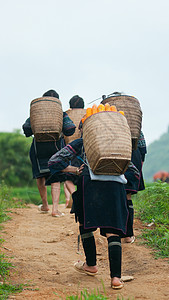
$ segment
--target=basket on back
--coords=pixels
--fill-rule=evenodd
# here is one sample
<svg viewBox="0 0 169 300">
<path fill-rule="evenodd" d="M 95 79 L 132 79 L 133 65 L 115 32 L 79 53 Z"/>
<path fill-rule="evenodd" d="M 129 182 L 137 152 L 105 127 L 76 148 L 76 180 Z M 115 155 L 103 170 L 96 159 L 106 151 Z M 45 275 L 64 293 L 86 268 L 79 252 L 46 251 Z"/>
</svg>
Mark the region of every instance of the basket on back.
<svg viewBox="0 0 169 300">
<path fill-rule="evenodd" d="M 85 114 L 86 113 L 86 109 L 80 108 L 75 108 L 77 109 L 73 108 L 75 109 L 70 109 L 66 111 L 66 112 L 71 120 L 72 120 L 76 127 L 75 133 L 71 136 L 64 136 L 65 142 L 67 144 L 71 142 L 76 139 L 80 138 L 81 136 L 81 134 L 78 128 L 80 122 L 82 118 Z"/>
<path fill-rule="evenodd" d="M 126 171 L 131 159 L 131 153 L 132 149 L 131 142 L 131 134 L 129 126 L 126 119 L 121 113 L 115 112 L 104 111 L 92 115 L 85 120 L 83 124 L 83 137 L 84 147 L 87 159 L 89 163 L 90 167 L 94 174 L 103 175 L 121 175 Z"/>
<path fill-rule="evenodd" d="M 142 113 L 139 101 L 134 97 L 133 96 L 123 95 L 117 95 L 119 96 L 115 96 L 109 97 L 107 98 L 102 101 L 102 104 L 108 103 L 111 105 L 115 105 L 117 109 L 117 110 L 121 111 L 120 110 L 124 111 L 125 115 L 126 118 L 131 131 L 131 133 L 133 148 L 135 149 L 137 148 L 137 144 L 140 134 L 142 122 Z"/>
<path fill-rule="evenodd" d="M 62 130 L 63 120 L 63 114 L 61 102 L 60 100 L 54 97 L 43 97 L 32 100 L 30 106 L 30 117 L 31 127 L 36 141 L 40 142 L 53 141 L 58 140 L 60 136 Z"/>
</svg>

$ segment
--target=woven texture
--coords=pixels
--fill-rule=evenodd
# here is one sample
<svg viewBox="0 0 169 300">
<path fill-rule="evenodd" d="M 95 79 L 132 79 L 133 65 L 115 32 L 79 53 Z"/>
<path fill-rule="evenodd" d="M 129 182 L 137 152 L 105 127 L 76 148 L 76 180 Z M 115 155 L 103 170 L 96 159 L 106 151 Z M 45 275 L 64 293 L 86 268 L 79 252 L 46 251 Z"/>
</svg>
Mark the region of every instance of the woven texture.
<svg viewBox="0 0 169 300">
<path fill-rule="evenodd" d="M 139 139 L 141 129 L 142 121 L 142 113 L 139 101 L 134 97 L 132 96 L 125 95 L 121 95 L 119 96 L 115 96 L 107 98 L 102 101 L 102 104 L 108 103 L 111 105 L 115 105 L 118 111 L 124 111 L 125 115 L 126 118 L 131 131 L 131 136 L 133 140 L 133 143 L 135 150 L 137 146 L 138 137 Z"/>
<path fill-rule="evenodd" d="M 65 142 L 67 144 L 81 137 L 81 134 L 78 128 L 80 122 L 82 118 L 85 114 L 86 113 L 86 109 L 78 108 L 80 109 L 70 109 L 65 112 L 67 113 L 69 117 L 73 122 L 76 126 L 76 128 L 75 133 L 71 136 L 64 136 Z"/>
<path fill-rule="evenodd" d="M 32 101 L 30 105 L 30 117 L 31 127 L 35 137 L 36 141 L 40 141 L 42 142 L 58 140 L 60 136 L 62 130 L 63 120 L 63 114 L 61 102 L 60 100 L 54 97 L 42 97 L 32 100 Z"/>
<path fill-rule="evenodd" d="M 121 114 L 117 112 L 103 112 L 105 111 L 92 115 L 85 120 L 83 126 L 83 135 L 84 147 L 87 159 L 92 170 L 94 174 L 113 175 L 119 175 L 124 174 L 128 166 L 131 159 L 131 153 L 132 149 L 131 142 L 131 134 L 129 126 L 125 117 Z"/>
</svg>

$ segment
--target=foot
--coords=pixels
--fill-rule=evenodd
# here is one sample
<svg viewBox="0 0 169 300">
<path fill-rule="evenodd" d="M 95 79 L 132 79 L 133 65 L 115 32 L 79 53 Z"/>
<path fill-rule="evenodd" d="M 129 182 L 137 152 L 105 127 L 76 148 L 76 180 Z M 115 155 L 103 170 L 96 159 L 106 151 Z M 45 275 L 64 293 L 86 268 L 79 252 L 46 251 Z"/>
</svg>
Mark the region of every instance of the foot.
<svg viewBox="0 0 169 300">
<path fill-rule="evenodd" d="M 125 240 L 125 243 L 132 243 L 130 244 L 134 243 L 135 239 L 135 237 L 133 236 L 131 237 L 127 237 L 123 240 Z"/>
<path fill-rule="evenodd" d="M 64 216 L 64 213 L 61 212 L 57 210 L 56 212 L 52 212 L 52 217 L 59 217 Z"/>
<path fill-rule="evenodd" d="M 67 202 L 66 200 L 65 207 L 66 208 L 67 208 L 69 204 L 69 199 Z"/>
<path fill-rule="evenodd" d="M 42 204 L 38 206 L 38 210 L 42 213 L 48 213 L 49 209 L 48 206 L 45 206 Z"/>
<path fill-rule="evenodd" d="M 113 277 L 111 280 L 111 285 L 112 289 L 121 289 L 124 285 L 123 281 L 119 278 L 117 277 Z"/>
<path fill-rule="evenodd" d="M 84 262 L 83 269 L 86 271 L 92 273 L 97 273 L 98 271 L 98 269 L 96 265 L 94 266 L 89 266 L 85 263 Z"/>
<path fill-rule="evenodd" d="M 79 272 L 92 276 L 94 276 L 98 274 L 98 269 L 96 265 L 94 266 L 89 266 L 85 263 L 79 260 L 79 261 L 74 264 L 74 268 Z"/>
</svg>

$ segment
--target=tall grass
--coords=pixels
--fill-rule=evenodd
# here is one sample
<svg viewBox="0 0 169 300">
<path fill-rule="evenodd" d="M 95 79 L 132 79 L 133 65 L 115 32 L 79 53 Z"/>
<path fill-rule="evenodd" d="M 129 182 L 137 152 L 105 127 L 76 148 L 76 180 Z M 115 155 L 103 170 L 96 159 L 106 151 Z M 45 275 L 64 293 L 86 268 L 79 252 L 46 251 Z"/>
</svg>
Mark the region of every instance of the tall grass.
<svg viewBox="0 0 169 300">
<path fill-rule="evenodd" d="M 145 191 L 141 191 L 133 198 L 134 208 L 135 206 L 136 215 L 146 226 L 142 233 L 141 237 L 143 238 L 145 243 L 149 246 L 156 250 L 154 255 L 157 257 L 169 257 L 169 184 L 160 182 L 158 182 L 147 185 Z M 148 224 L 152 226 L 147 227 Z"/>
<path fill-rule="evenodd" d="M 0 299 L 4 300 L 9 298 L 7 297 L 12 293 L 21 292 L 23 289 L 23 285 L 14 285 L 9 282 L 9 276 L 10 270 L 14 268 L 14 266 L 9 262 L 9 258 L 4 255 L 4 254 L 0 253 Z M 1 184 L 0 185 L 0 223 L 2 223 L 9 219 L 8 213 L 10 209 L 16 207 L 20 207 L 24 205 L 24 202 L 12 198 L 11 194 L 11 190 L 3 183 Z M 0 243 L 3 244 L 3 241 L 0 237 Z M 1 225 L 0 230 L 2 227 Z"/>
</svg>

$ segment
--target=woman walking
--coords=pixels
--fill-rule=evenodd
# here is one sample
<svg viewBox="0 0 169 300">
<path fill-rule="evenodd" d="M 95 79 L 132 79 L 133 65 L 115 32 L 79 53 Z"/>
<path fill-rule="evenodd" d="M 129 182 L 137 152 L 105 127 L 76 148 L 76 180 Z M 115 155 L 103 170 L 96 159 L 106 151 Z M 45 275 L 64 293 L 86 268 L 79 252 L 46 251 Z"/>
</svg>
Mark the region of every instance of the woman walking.
<svg viewBox="0 0 169 300">
<path fill-rule="evenodd" d="M 61 138 L 57 141 L 37 142 L 34 137 L 30 149 L 30 157 L 32 168 L 33 178 L 36 179 L 38 189 L 42 200 L 42 204 L 38 207 L 41 213 L 48 213 L 49 209 L 48 205 L 46 181 L 50 178 L 50 171 L 48 167 L 48 161 L 51 156 L 58 151 L 63 147 L 63 138 Z M 53 205 L 52 208 L 52 217 L 58 217 L 63 215 L 58 209 L 59 200 L 60 192 L 60 177 L 59 179 L 51 184 L 51 192 Z M 64 135 L 69 136 L 74 134 L 76 127 L 65 112 L 63 112 L 63 126 L 62 131 Z M 30 118 L 28 118 L 22 127 L 26 137 L 32 136 L 33 134 L 30 122 Z M 43 94 L 43 97 L 54 97 L 59 99 L 58 93 L 54 90 L 50 90 Z M 63 179 L 63 175 L 61 178 Z"/>
<path fill-rule="evenodd" d="M 119 289 L 123 287 L 123 283 L 121 279 L 122 250 L 121 247 L 121 238 L 125 237 L 127 228 L 128 212 L 126 200 L 126 194 L 124 184 L 126 181 L 123 175 L 117 176 L 113 176 L 116 178 L 112 181 L 99 181 L 99 175 L 97 180 L 91 180 L 90 173 L 90 168 L 87 162 L 83 145 L 83 138 L 74 141 L 69 144 L 52 156 L 49 161 L 49 166 L 52 176 L 54 176 L 65 173 L 70 173 L 79 175 L 79 179 L 77 185 L 77 190 L 73 194 L 73 199 L 75 218 L 79 223 L 79 228 L 86 260 L 85 262 L 77 262 L 74 266 L 77 271 L 93 276 L 98 274 L 98 270 L 96 258 L 96 246 L 93 232 L 98 228 L 100 228 L 100 235 L 107 237 L 108 247 L 109 265 L 110 269 L 111 285 L 112 289 Z M 83 160 L 84 164 L 79 167 L 69 165 L 70 160 L 78 156 Z"/>
</svg>

